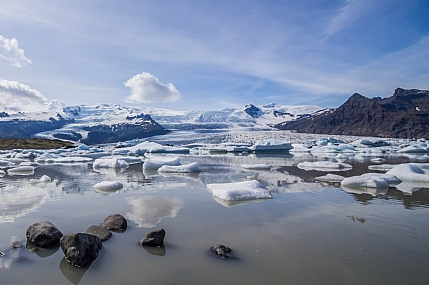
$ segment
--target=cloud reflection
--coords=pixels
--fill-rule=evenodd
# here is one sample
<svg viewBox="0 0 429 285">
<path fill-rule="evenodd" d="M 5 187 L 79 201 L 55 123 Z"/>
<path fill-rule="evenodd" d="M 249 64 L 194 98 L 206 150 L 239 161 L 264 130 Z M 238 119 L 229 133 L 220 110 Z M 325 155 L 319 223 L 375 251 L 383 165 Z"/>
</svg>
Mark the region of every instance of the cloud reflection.
<svg viewBox="0 0 429 285">
<path fill-rule="evenodd" d="M 155 197 L 147 197 L 136 199 L 128 198 L 127 201 L 132 207 L 132 211 L 126 213 L 125 217 L 135 223 L 140 227 L 149 228 L 154 227 L 160 222 L 163 217 L 169 217 L 174 218 L 182 207 L 183 203 L 182 199 L 177 198 Z"/>
</svg>

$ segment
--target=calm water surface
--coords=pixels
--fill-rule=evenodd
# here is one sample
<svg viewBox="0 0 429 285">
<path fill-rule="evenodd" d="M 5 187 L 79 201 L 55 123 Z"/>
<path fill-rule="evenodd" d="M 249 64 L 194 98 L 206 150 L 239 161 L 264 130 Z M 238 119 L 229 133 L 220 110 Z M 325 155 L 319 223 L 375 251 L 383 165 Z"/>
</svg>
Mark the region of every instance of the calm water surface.
<svg viewBox="0 0 429 285">
<path fill-rule="evenodd" d="M 124 171 L 106 170 L 100 173 L 93 170 L 91 164 L 53 165 L 40 165 L 32 176 L 3 176 L 0 181 L 0 249 L 5 255 L 0 258 L 0 284 L 241 284 L 429 284 L 429 191 L 426 187 L 407 195 L 394 188 L 384 193 L 348 193 L 337 185 L 315 182 L 313 178 L 327 173 L 299 170 L 295 165 L 312 157 L 280 154 L 262 156 L 192 155 L 181 155 L 182 164 L 197 161 L 203 172 L 190 175 L 161 175 L 156 172 L 142 171 L 142 164 L 134 164 Z M 83 232 L 91 225 L 100 225 L 106 216 L 116 213 L 123 214 L 128 219 L 128 229 L 123 233 L 113 233 L 113 237 L 104 243 L 97 259 L 84 268 L 75 268 L 67 263 L 60 248 L 30 250 L 26 248 L 25 234 L 27 226 L 48 219 L 64 233 Z M 256 176 L 272 193 L 273 199 L 234 204 L 214 199 L 205 186 L 209 183 L 237 182 Z M 166 229 L 165 248 L 142 248 L 138 242 L 147 232 L 161 228 Z M 124 188 L 116 192 L 106 193 L 94 191 L 93 184 L 105 180 L 116 180 L 124 183 Z M 209 248 L 220 243 L 230 247 L 234 253 L 231 259 L 221 259 L 210 252 Z M 336 174 L 348 176 L 369 172 L 367 163 L 352 161 L 353 170 Z M 264 163 L 272 166 L 272 170 L 244 170 L 239 164 Z M 29 179 L 37 179 L 45 174 L 52 178 L 51 183 L 31 185 Z M 15 240 L 24 245 L 19 249 L 12 249 L 11 245 Z"/>
</svg>

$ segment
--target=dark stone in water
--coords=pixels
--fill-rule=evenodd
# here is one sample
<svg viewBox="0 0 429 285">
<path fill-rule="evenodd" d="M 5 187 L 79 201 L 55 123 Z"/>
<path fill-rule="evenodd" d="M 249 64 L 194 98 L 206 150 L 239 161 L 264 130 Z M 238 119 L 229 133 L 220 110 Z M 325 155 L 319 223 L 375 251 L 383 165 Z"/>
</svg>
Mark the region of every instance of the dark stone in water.
<svg viewBox="0 0 429 285">
<path fill-rule="evenodd" d="M 91 225 L 86 231 L 87 234 L 93 235 L 98 237 L 103 242 L 111 238 L 112 234 L 109 230 L 104 227 L 95 225 Z"/>
<path fill-rule="evenodd" d="M 60 244 L 63 251 L 65 255 L 66 260 L 72 264 L 73 266 L 80 267 L 84 266 L 88 261 L 95 259 L 98 255 L 99 250 L 102 248 L 102 243 L 100 239 L 96 236 L 84 233 L 65 234 L 60 240 Z"/>
<path fill-rule="evenodd" d="M 17 249 L 17 248 L 21 248 L 22 246 L 20 243 L 15 241 L 14 243 L 13 241 L 12 248 Z"/>
<path fill-rule="evenodd" d="M 158 229 L 160 230 L 155 230 L 148 233 L 140 240 L 140 244 L 143 246 L 147 245 L 148 246 L 157 246 L 159 247 L 163 245 L 164 243 L 165 234 L 166 234 L 164 229 Z"/>
<path fill-rule="evenodd" d="M 109 230 L 121 231 L 125 231 L 127 227 L 127 221 L 122 215 L 118 214 L 113 214 L 115 215 L 111 215 L 104 219 L 103 224 L 103 226 Z"/>
<path fill-rule="evenodd" d="M 228 258 L 232 251 L 230 248 L 225 246 L 221 244 L 215 246 L 210 248 L 211 250 L 212 251 L 223 258 Z"/>
<path fill-rule="evenodd" d="M 46 247 L 55 243 L 58 242 L 63 235 L 59 229 L 51 223 L 47 221 L 41 221 L 43 222 L 33 224 L 27 229 L 26 234 L 27 239 L 33 244 L 40 247 Z"/>
</svg>

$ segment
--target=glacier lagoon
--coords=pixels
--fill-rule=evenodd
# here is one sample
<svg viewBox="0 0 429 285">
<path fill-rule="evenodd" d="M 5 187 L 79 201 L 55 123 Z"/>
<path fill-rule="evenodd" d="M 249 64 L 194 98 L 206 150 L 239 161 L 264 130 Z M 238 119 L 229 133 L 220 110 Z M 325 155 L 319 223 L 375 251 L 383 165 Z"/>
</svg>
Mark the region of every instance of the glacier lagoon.
<svg viewBox="0 0 429 285">
<path fill-rule="evenodd" d="M 376 171 L 369 168 L 383 169 L 401 163 L 429 161 L 425 153 L 401 153 L 399 149 L 405 149 L 404 142 L 385 148 L 396 151 L 376 151 L 380 148 L 370 148 L 365 151 L 310 152 L 262 153 L 213 153 L 207 152 L 151 155 L 179 157 L 181 164 L 198 163 L 200 172 L 186 174 L 160 172 L 142 167 L 143 163 L 134 161 L 125 169 L 105 168 L 94 170 L 93 162 L 81 161 L 41 164 L 31 172 L 15 173 L 6 171 L 12 167 L 4 167 L 4 176 L 0 178 L 0 250 L 4 255 L 0 257 L 0 284 L 283 284 L 428 284 L 429 278 L 426 268 L 429 257 L 429 185 L 420 182 L 386 189 L 341 187 L 339 183 L 320 182 L 314 178 L 331 173 L 348 177 Z M 123 233 L 114 232 L 112 238 L 104 242 L 98 258 L 83 268 L 75 268 L 65 261 L 63 252 L 58 246 L 46 249 L 38 249 L 26 244 L 25 231 L 32 223 L 49 220 L 64 233 L 84 232 L 90 225 L 100 225 L 105 217 L 116 213 L 122 214 L 128 221 L 128 229 Z M 210 133 L 176 132 L 151 139 L 162 143 L 183 144 L 201 142 L 216 143 L 237 140 L 244 141 L 278 135 L 280 132 L 222 132 Z M 228 201 L 215 198 L 208 188 L 208 184 L 237 182 L 258 179 L 270 193 L 273 198 L 236 201 Z M 299 169 L 297 164 L 304 162 L 344 160 L 353 167 L 337 171 Z M 138 241 L 149 231 L 162 228 L 166 230 L 165 248 L 143 248 Z M 223 244 L 234 250 L 231 259 L 221 259 L 208 249 L 217 244 Z M 97 191 L 93 186 L 102 181 L 117 181 L 123 183 L 123 188 L 110 191 Z M 289 134 L 291 142 L 304 142 L 310 139 L 309 135 Z M 52 181 L 33 183 L 45 175 Z M 22 248 L 12 249 L 13 241 L 22 244 Z"/>
</svg>

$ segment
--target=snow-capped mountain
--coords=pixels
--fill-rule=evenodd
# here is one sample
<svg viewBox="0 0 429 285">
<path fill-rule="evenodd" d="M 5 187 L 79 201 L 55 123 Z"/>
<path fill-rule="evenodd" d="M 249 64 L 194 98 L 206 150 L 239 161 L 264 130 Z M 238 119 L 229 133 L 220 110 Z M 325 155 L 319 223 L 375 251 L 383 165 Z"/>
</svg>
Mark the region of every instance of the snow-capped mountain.
<svg viewBox="0 0 429 285">
<path fill-rule="evenodd" d="M 55 101 L 48 104 L 42 108 L 26 112 L 10 111 L 0 113 L 0 137 L 32 137 L 55 138 L 77 141 L 89 144 L 108 143 L 128 140 L 156 135 L 164 134 L 170 130 L 205 129 L 245 128 L 268 129 L 279 123 L 294 120 L 320 112 L 322 108 L 315 106 L 283 106 L 276 104 L 271 104 L 258 107 L 250 104 L 242 108 L 230 108 L 218 110 L 202 111 L 181 111 L 144 107 L 130 107 L 113 104 L 102 104 L 94 106 L 65 106 L 61 102 Z"/>
</svg>

